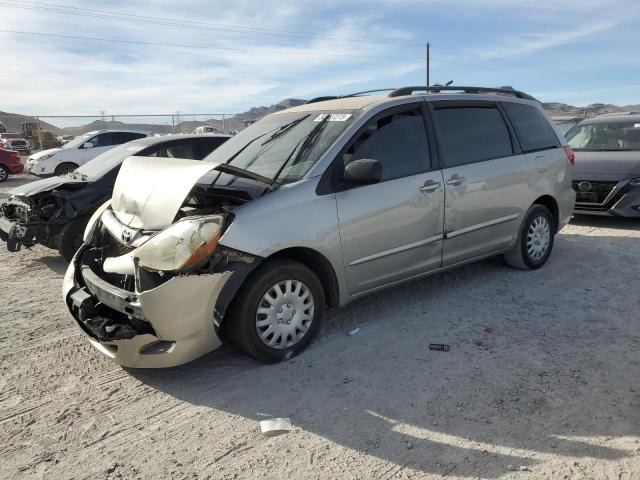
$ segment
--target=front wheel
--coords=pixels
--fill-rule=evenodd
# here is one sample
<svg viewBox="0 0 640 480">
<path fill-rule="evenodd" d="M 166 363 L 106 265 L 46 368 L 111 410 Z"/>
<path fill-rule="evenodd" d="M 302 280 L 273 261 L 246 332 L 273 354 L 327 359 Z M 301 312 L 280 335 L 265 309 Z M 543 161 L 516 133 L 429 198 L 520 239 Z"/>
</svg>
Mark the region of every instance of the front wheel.
<svg viewBox="0 0 640 480">
<path fill-rule="evenodd" d="M 70 162 L 66 162 L 61 164 L 56 167 L 54 171 L 54 175 L 59 176 L 72 172 L 78 168 L 78 165 L 75 164 Z"/>
<path fill-rule="evenodd" d="M 514 268 L 530 270 L 539 268 L 546 263 L 551 253 L 554 244 L 555 230 L 553 218 L 548 209 L 544 205 L 534 204 L 527 213 L 519 232 L 517 241 L 513 249 L 505 254 L 504 257 L 507 263 Z"/>
<path fill-rule="evenodd" d="M 0 165 L 0 183 L 6 181 L 9 175 L 9 171 L 4 165 Z"/>
<path fill-rule="evenodd" d="M 273 363 L 288 359 L 304 350 L 317 334 L 324 311 L 325 299 L 323 287 L 317 276 L 306 266 L 296 261 L 285 259 L 275 259 L 267 261 L 256 269 L 247 280 L 234 300 L 230 308 L 225 322 L 232 340 L 246 353 L 258 360 L 267 363 Z"/>
<path fill-rule="evenodd" d="M 72 221 L 64 226 L 59 236 L 58 247 L 58 251 L 69 264 L 78 250 L 83 242 L 84 231 L 88 221 L 88 217 L 82 217 Z"/>
</svg>

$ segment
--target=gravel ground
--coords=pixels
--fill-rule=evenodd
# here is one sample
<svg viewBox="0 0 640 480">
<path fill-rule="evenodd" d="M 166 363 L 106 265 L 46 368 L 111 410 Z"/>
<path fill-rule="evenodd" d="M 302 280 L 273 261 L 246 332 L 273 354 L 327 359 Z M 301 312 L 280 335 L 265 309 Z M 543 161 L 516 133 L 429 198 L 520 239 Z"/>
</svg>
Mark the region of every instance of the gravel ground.
<svg viewBox="0 0 640 480">
<path fill-rule="evenodd" d="M 640 221 L 579 217 L 558 236 L 555 250 L 547 266 L 535 272 L 514 271 L 496 258 L 376 294 L 328 317 L 318 338 L 304 354 L 281 365 L 260 365 L 229 347 L 179 368 L 156 371 L 123 369 L 96 354 L 69 319 L 60 296 L 65 261 L 43 246 L 12 255 L 0 248 L 0 478 L 423 478 L 436 477 L 467 478 L 640 479 L 640 350 L 638 264 Z M 295 429 L 276 438 L 261 435 L 258 421 L 274 417 L 291 417 Z M 23 174 L 4 183 L 0 191 L 31 179 Z M 428 343 L 450 343 L 450 352 L 429 351 Z M 362 330 L 352 338 L 346 333 L 358 325 Z"/>
</svg>

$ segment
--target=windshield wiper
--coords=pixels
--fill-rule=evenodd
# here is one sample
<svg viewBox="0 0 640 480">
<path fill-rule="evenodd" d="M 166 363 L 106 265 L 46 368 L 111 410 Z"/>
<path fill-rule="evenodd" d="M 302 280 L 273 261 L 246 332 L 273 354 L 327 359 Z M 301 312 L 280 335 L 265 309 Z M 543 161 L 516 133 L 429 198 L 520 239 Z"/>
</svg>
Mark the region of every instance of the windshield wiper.
<svg viewBox="0 0 640 480">
<path fill-rule="evenodd" d="M 262 143 L 261 146 L 263 146 L 269 143 L 279 137 L 298 124 L 310 116 L 310 114 L 307 114 L 289 123 L 282 126 Z"/>
<path fill-rule="evenodd" d="M 294 166 L 301 156 L 303 152 L 309 148 L 322 131 L 330 117 L 331 116 L 327 114 L 309 133 L 308 135 L 304 137 L 298 142 L 274 177 L 276 180 L 290 162 Z M 292 157 L 294 161 L 291 161 Z"/>
<path fill-rule="evenodd" d="M 229 164 L 220 164 L 213 168 L 222 173 L 233 175 L 238 177 L 250 179 L 267 185 L 273 189 L 277 188 L 281 184 L 275 180 L 269 178 Z"/>
</svg>

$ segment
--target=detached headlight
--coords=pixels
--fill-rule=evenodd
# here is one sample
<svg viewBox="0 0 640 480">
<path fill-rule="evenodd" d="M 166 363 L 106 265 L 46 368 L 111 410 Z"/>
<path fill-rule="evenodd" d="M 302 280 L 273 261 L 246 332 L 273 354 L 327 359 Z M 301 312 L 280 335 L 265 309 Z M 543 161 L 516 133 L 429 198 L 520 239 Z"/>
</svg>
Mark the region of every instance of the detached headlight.
<svg viewBox="0 0 640 480">
<path fill-rule="evenodd" d="M 631 180 L 630 179 L 629 185 L 633 186 L 634 187 L 640 186 L 640 178 L 635 178 Z"/>
<path fill-rule="evenodd" d="M 219 215 L 209 216 L 179 221 L 153 237 L 135 251 L 134 256 L 138 257 L 140 266 L 155 271 L 182 271 L 190 268 L 205 260 L 213 253 L 221 234 L 224 217 Z"/>
</svg>

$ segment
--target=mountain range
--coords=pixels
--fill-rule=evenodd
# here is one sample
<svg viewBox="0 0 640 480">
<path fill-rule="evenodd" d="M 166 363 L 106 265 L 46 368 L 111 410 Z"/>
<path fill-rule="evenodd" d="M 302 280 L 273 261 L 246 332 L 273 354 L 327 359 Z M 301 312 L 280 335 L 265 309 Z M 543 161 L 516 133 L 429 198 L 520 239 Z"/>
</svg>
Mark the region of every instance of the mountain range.
<svg viewBox="0 0 640 480">
<path fill-rule="evenodd" d="M 278 103 L 268 106 L 253 107 L 246 111 L 226 119 L 223 126 L 222 121 L 218 119 L 190 120 L 179 121 L 176 125 L 176 132 L 192 132 L 199 126 L 211 125 L 220 130 L 232 131 L 241 130 L 249 122 L 254 121 L 266 115 L 282 110 L 303 104 L 307 101 L 300 99 L 286 99 Z M 95 130 L 111 128 L 122 128 L 149 131 L 153 133 L 165 133 L 172 128 L 164 125 L 138 123 L 138 124 L 127 123 L 120 121 L 111 121 L 99 119 L 80 126 L 60 128 L 48 122 L 40 121 L 42 130 L 49 130 L 55 135 L 76 135 Z M 640 104 L 636 105 L 619 106 L 610 104 L 596 103 L 581 107 L 573 106 L 563 103 L 555 102 L 541 103 L 550 116 L 571 116 L 587 118 L 604 113 L 627 111 L 640 111 Z M 9 132 L 22 130 L 22 124 L 37 121 L 31 116 L 4 112 L 0 111 L 0 122 L 4 124 Z"/>
</svg>

